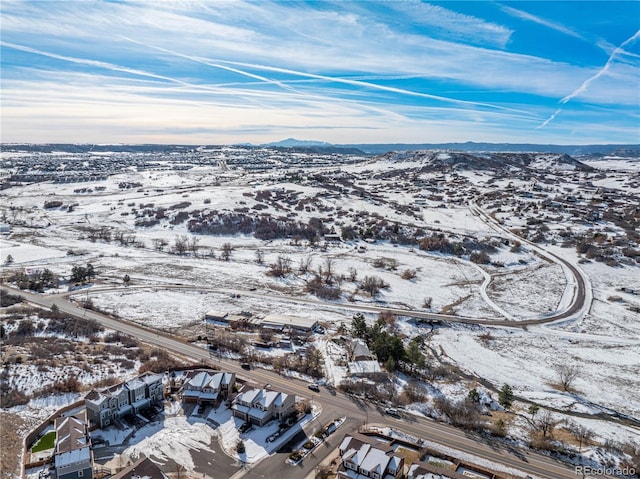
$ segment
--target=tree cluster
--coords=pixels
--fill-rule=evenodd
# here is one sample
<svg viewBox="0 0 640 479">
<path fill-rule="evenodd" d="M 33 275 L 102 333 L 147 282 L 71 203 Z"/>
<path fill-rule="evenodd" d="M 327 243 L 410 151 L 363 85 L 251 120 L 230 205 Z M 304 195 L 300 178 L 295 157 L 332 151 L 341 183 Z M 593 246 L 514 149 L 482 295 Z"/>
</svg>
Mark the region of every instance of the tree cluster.
<svg viewBox="0 0 640 479">
<path fill-rule="evenodd" d="M 411 339 L 405 348 L 401 335 L 388 331 L 389 326 L 383 315 L 372 326 L 368 326 L 362 314 L 357 314 L 352 318 L 351 332 L 354 337 L 363 339 L 373 354 L 377 357 L 378 361 L 384 364 L 386 369 L 391 372 L 399 368 L 410 373 L 421 371 L 426 366 L 426 358 L 422 352 L 423 338 L 418 336 Z"/>
<path fill-rule="evenodd" d="M 46 289 L 55 287 L 58 285 L 59 279 L 51 270 L 44 268 L 46 269 L 28 274 L 23 272 L 19 273 L 14 277 L 10 279 L 15 281 L 20 289 L 25 289 L 38 292 L 42 292 Z"/>
<path fill-rule="evenodd" d="M 91 263 L 89 263 L 85 266 L 80 266 L 76 265 L 72 267 L 70 279 L 73 282 L 77 283 L 81 283 L 93 279 L 96 275 L 95 269 Z"/>
</svg>

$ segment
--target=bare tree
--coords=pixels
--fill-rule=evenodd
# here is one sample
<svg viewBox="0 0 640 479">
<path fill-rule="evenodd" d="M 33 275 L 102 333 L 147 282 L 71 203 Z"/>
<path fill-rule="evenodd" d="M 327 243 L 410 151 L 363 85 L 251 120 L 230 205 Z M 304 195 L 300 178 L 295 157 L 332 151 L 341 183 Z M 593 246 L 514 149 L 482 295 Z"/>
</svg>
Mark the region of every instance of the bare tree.
<svg viewBox="0 0 640 479">
<path fill-rule="evenodd" d="M 258 264 L 263 264 L 264 262 L 264 253 L 262 250 L 258 249 L 255 252 L 255 262 Z"/>
<path fill-rule="evenodd" d="M 334 262 L 333 258 L 327 257 L 325 259 L 324 266 L 325 264 L 324 273 L 324 279 L 325 283 L 330 284 L 332 283 L 333 279 L 333 270 Z"/>
<path fill-rule="evenodd" d="M 230 245 L 232 244 L 227 242 L 222 245 L 222 248 L 220 256 L 225 261 L 229 261 L 231 256 L 234 249 L 232 245 Z"/>
<path fill-rule="evenodd" d="M 281 277 L 285 276 L 291 272 L 291 258 L 287 256 L 283 256 L 279 255 L 276 260 L 276 262 L 271 264 L 269 272 L 267 274 L 272 276 Z"/>
<path fill-rule="evenodd" d="M 552 414 L 547 410 L 540 413 L 539 418 L 536 425 L 537 429 L 542 433 L 545 438 L 552 435 L 554 430 L 557 423 L 553 418 Z"/>
<path fill-rule="evenodd" d="M 575 438 L 575 439 L 579 441 L 579 454 L 584 443 L 585 446 L 590 442 L 594 435 L 593 431 L 583 425 L 574 423 L 569 426 L 569 430 Z"/>
<path fill-rule="evenodd" d="M 300 258 L 298 272 L 299 270 L 299 274 L 305 274 L 310 270 L 312 262 L 312 260 L 311 256 L 307 256 Z"/>
<path fill-rule="evenodd" d="M 358 273 L 356 268 L 355 267 L 351 267 L 348 269 L 349 275 L 349 281 L 354 282 L 357 280 L 357 275 Z"/>
<path fill-rule="evenodd" d="M 368 293 L 371 297 L 375 297 L 381 291 L 379 290 L 389 286 L 382 280 L 382 279 L 376 276 L 365 276 L 360 286 L 362 290 Z"/>
<path fill-rule="evenodd" d="M 165 239 L 161 238 L 157 238 L 153 240 L 154 248 L 158 251 L 163 251 L 166 246 L 167 246 L 167 242 Z"/>
<path fill-rule="evenodd" d="M 327 465 L 318 464 L 320 465 L 316 466 L 315 473 L 315 479 L 327 479 L 332 475 L 331 472 L 331 467 Z"/>
<path fill-rule="evenodd" d="M 188 246 L 194 257 L 197 257 L 198 250 L 199 238 L 195 236 L 192 236 Z"/>
<path fill-rule="evenodd" d="M 555 369 L 558 376 L 559 381 L 565 391 L 569 391 L 571 389 L 572 385 L 575 380 L 579 375 L 579 369 L 577 365 L 567 363 L 563 363 L 556 366 Z"/>
<path fill-rule="evenodd" d="M 178 235 L 175 239 L 174 245 L 174 249 L 177 254 L 182 255 L 186 252 L 188 245 L 188 239 L 186 235 Z"/>
</svg>

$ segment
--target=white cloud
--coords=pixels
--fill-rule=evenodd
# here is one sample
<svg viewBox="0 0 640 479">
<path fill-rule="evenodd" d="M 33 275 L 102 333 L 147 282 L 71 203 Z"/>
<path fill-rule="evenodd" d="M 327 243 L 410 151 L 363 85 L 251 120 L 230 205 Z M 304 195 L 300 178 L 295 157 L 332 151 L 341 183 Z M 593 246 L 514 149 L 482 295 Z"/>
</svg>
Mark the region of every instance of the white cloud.
<svg viewBox="0 0 640 479">
<path fill-rule="evenodd" d="M 611 114 L 629 115 L 630 108 L 637 108 L 637 56 L 618 47 L 616 61 L 605 70 L 503 51 L 513 31 L 506 27 L 441 7 L 412 1 L 380 3 L 354 2 L 306 4 L 295 2 L 59 2 L 54 9 L 45 2 L 3 2 L 1 6 L 4 45 L 37 56 L 29 71 L 2 67 L 3 138 L 33 135 L 65 135 L 65 141 L 82 141 L 70 136 L 82 133 L 95 138 L 102 133 L 120 136 L 160 141 L 172 127 L 194 141 L 216 134 L 244 141 L 242 133 L 285 138 L 287 128 L 311 128 L 319 134 L 310 135 L 335 142 L 348 135 L 377 141 L 397 135 L 398 141 L 421 141 L 421 134 L 466 140 L 510 134 L 531 138 L 544 133 L 534 129 L 549 113 L 531 104 L 569 97 L 612 107 Z M 578 125 L 578 120 L 564 114 L 561 122 L 545 121 L 544 135 L 565 130 L 565 125 Z M 394 15 L 376 15 L 375 6 L 394 11 Z M 518 95 L 535 99 L 518 104 Z M 616 49 L 602 41 L 603 48 Z M 404 26 L 415 26 L 409 34 Z M 68 126 L 79 120 L 79 128 Z M 445 83 L 449 92 L 440 91 Z"/>
<path fill-rule="evenodd" d="M 434 29 L 440 34 L 451 40 L 460 40 L 485 45 L 489 44 L 504 47 L 508 42 L 513 32 L 510 28 L 472 16 L 463 14 L 443 7 L 422 2 L 418 0 L 399 2 L 387 2 L 387 6 L 397 12 L 401 12 L 413 24 Z"/>
</svg>

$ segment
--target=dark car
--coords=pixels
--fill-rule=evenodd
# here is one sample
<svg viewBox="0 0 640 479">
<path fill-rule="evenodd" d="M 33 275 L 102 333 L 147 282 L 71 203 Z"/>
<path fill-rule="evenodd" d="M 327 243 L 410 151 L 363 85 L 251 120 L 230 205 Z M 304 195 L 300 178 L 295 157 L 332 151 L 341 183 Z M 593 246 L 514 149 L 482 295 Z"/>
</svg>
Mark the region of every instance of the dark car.
<svg viewBox="0 0 640 479">
<path fill-rule="evenodd" d="M 307 387 L 311 390 L 315 392 L 320 392 L 319 386 L 316 384 L 311 384 Z"/>
<path fill-rule="evenodd" d="M 245 370 L 249 370 L 251 369 L 250 364 L 246 363 L 242 363 L 241 366 L 241 368 Z"/>
<path fill-rule="evenodd" d="M 253 428 L 252 424 L 248 422 L 245 422 L 240 426 L 239 431 L 240 433 L 244 433 L 247 432 Z"/>
</svg>

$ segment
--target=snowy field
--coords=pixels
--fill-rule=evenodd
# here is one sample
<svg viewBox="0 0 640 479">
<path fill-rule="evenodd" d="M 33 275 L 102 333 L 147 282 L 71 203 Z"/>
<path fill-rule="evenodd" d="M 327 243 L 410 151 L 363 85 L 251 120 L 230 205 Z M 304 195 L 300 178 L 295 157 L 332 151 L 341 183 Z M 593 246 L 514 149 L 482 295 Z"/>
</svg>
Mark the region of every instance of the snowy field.
<svg viewBox="0 0 640 479">
<path fill-rule="evenodd" d="M 527 178 L 495 178 L 486 172 L 434 173 L 416 172 L 416 180 L 431 182 L 430 190 L 408 184 L 403 178 L 383 176 L 395 168 L 418 168 L 415 162 L 380 161 L 358 163 L 334 169 L 341 173 L 362 175 L 354 184 L 372 196 L 346 191 L 342 195 L 315 183 L 306 171 L 296 183 L 283 175 L 292 171 L 248 172 L 201 165 L 185 171 L 133 171 L 86 184 L 39 183 L 9 188 L 0 192 L 0 206 L 13 232 L 0 240 L 0 261 L 14 260 L 1 266 L 3 274 L 46 267 L 68 279 L 73 266 L 92 263 L 98 274 L 94 286 L 83 291 L 75 299 L 90 299 L 100 308 L 148 326 L 167 329 L 199 324 L 205 311 L 291 314 L 316 319 L 333 327 L 350 323 L 353 313 L 330 306 L 349 304 L 400 308 L 486 319 L 527 319 L 545 317 L 566 306 L 567 281 L 562 268 L 539 257 L 527 244 L 513 250 L 513 242 L 476 216 L 468 206 L 474 198 L 513 187 L 532 194 L 534 185 Z M 620 289 L 640 290 L 640 267 L 629 264 L 611 267 L 599 262 L 581 263 L 575 249 L 544 244 L 584 271 L 593 287 L 593 299 L 587 313 L 549 326 L 518 329 L 451 326 L 437 328 L 430 345 L 444 354 L 443 359 L 500 387 L 504 382 L 512 385 L 517 395 L 568 411 L 597 413 L 602 407 L 639 417 L 640 297 Z M 136 226 L 143 210 L 175 212 L 183 209 L 226 212 L 255 211 L 306 221 L 321 217 L 326 228 L 368 227 L 374 213 L 377 221 L 396 222 L 428 231 L 497 241 L 497 249 L 491 253 L 491 264 L 479 265 L 462 258 L 384 241 L 311 242 L 289 239 L 258 240 L 249 234 L 217 235 L 192 235 L 185 222 L 164 220 L 151 226 Z M 588 163 L 604 173 L 591 179 L 593 186 L 637 190 L 638 160 L 609 159 Z M 342 291 L 339 299 L 322 303 L 304 289 L 313 274 L 297 272 L 299 264 L 308 259 L 312 271 L 318 271 L 330 259 Z M 191 448 L 206 450 L 216 431 L 206 420 L 174 419 L 171 426 L 178 436 L 188 431 L 192 441 L 180 446 L 182 453 Z M 567 228 L 583 232 L 596 229 L 618 234 L 620 229 L 608 221 L 593 225 L 571 220 L 571 215 L 535 213 L 556 233 Z M 541 200 L 579 192 L 580 185 L 562 171 L 551 176 L 542 198 L 521 200 L 537 208 Z M 524 228 L 528 217 L 504 200 L 496 200 L 495 216 L 506 229 Z M 346 373 L 339 359 L 345 354 L 332 343 L 323 342 L 328 379 L 338 382 Z M 579 365 L 580 371 L 572 394 L 558 390 L 555 368 L 562 363 Z M 375 274 L 390 286 L 374 298 L 356 288 L 358 280 Z M 281 279 L 268 275 L 269 266 L 282 256 L 290 258 L 293 271 Z M 29 392 L 42 378 L 34 366 L 12 380 Z M 156 431 L 147 431 L 145 448 L 158 448 L 156 457 L 161 461 L 170 457 Z M 169 252 L 181 234 L 195 242 L 195 251 L 177 255 Z M 599 420 L 592 425 L 605 438 L 629 437 Z M 290 204 L 257 198 L 259 191 L 285 191 Z M 434 385 L 439 392 L 455 398 L 465 397 L 465 386 Z M 429 332 L 401 320 L 398 326 L 408 338 Z M 91 238 L 91 231 L 104 228 L 113 234 L 110 241 Z M 232 243 L 234 250 L 228 262 L 220 259 L 224 243 Z M 62 202 L 62 207 L 44 208 L 51 199 Z M 121 189 L 122 182 L 140 182 L 135 188 Z M 114 239 L 119 234 L 131 239 L 127 246 Z M 91 186 L 92 193 L 77 193 L 78 186 Z M 402 279 L 405 270 L 415 270 L 415 278 Z M 129 289 L 122 286 L 125 274 L 131 278 Z M 413 203 L 428 190 L 427 197 L 418 206 Z M 256 262 L 256 250 L 263 253 L 263 264 Z M 259 457 L 260 451 L 251 449 L 250 457 Z M 178 283 L 186 289 L 165 288 Z M 356 270 L 357 282 L 348 278 Z M 128 451 L 133 458 L 140 450 Z"/>
</svg>

